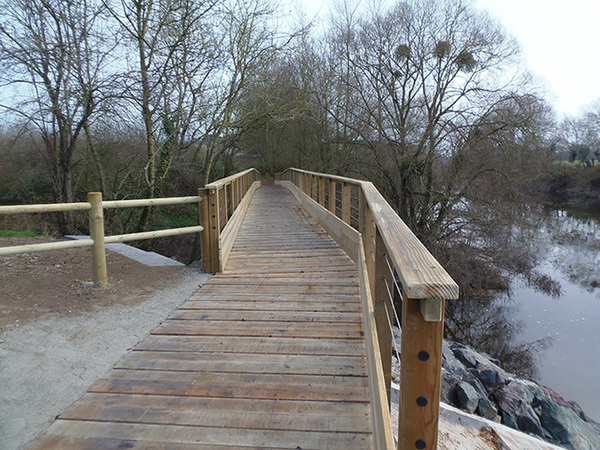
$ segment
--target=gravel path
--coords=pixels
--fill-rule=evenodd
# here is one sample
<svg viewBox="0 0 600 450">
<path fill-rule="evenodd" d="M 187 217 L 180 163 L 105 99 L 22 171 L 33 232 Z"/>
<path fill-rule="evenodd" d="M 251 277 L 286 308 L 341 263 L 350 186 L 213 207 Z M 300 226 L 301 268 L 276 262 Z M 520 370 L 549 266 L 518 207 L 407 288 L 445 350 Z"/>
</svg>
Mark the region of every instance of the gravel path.
<svg viewBox="0 0 600 450">
<path fill-rule="evenodd" d="M 115 305 L 72 317 L 42 317 L 3 334 L 0 341 L 0 448 L 7 450 L 22 448 L 47 426 L 55 417 L 76 400 L 99 378 L 115 365 L 127 350 L 144 338 L 175 309 L 194 293 L 211 276 L 185 268 L 186 272 L 182 281 L 175 285 L 153 293 L 149 298 L 134 306 Z"/>
</svg>

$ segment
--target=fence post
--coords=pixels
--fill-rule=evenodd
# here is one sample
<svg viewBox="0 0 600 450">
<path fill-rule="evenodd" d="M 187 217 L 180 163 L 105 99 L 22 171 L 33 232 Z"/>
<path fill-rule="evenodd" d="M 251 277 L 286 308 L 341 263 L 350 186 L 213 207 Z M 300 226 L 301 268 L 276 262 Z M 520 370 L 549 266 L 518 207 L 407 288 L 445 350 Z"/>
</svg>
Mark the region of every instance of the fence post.
<svg viewBox="0 0 600 450">
<path fill-rule="evenodd" d="M 420 310 L 418 300 L 404 298 L 402 302 L 401 376 L 400 383 L 399 424 L 399 449 L 435 449 L 437 445 L 440 393 L 441 395 L 441 378 L 444 300 L 441 300 L 442 314 L 441 321 L 433 322 L 426 322 Z"/>
<path fill-rule="evenodd" d="M 319 176 L 318 181 L 318 202 L 321 206 L 325 207 L 325 178 Z"/>
<path fill-rule="evenodd" d="M 92 260 L 93 280 L 94 286 L 103 288 L 107 287 L 107 273 L 104 236 L 104 226 L 102 200 L 102 192 L 90 192 L 88 195 L 88 200 L 91 205 L 89 216 L 90 236 L 93 241 L 92 252 Z"/>
<path fill-rule="evenodd" d="M 388 402 L 391 400 L 392 358 L 393 339 L 391 326 L 394 324 L 393 296 L 394 284 L 393 285 L 392 275 L 386 262 L 386 251 L 384 242 L 378 229 L 373 226 L 374 230 L 375 250 L 374 266 L 375 274 L 375 282 L 373 292 L 373 299 L 375 307 L 375 318 L 377 326 L 380 352 L 381 356 Z M 367 226 L 367 233 L 369 229 Z"/>
</svg>

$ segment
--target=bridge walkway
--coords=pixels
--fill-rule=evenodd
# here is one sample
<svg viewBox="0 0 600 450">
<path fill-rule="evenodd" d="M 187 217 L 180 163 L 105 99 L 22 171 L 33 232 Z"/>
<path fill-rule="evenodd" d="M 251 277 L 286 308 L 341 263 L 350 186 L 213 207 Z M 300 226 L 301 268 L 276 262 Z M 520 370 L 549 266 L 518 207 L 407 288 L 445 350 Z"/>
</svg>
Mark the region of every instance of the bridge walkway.
<svg viewBox="0 0 600 450">
<path fill-rule="evenodd" d="M 93 385 L 88 392 L 56 419 L 30 446 L 34 448 L 205 448 L 269 447 L 274 448 L 370 448 L 374 445 L 365 344 L 356 265 L 303 209 L 285 187 L 264 185 L 255 193 L 223 272 L 215 276 L 117 364 L 112 371 Z"/>
</svg>

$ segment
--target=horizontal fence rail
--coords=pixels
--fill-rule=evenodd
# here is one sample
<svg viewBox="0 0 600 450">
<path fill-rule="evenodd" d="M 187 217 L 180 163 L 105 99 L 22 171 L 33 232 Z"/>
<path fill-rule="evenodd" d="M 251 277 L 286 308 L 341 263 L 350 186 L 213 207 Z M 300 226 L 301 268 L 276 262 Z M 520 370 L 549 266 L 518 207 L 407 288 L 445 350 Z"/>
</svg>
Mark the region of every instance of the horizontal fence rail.
<svg viewBox="0 0 600 450">
<path fill-rule="evenodd" d="M 197 196 L 146 199 L 114 200 L 103 201 L 101 193 L 94 192 L 88 193 L 88 202 L 45 204 L 0 206 L 0 214 L 46 213 L 68 211 L 89 211 L 90 238 L 56 242 L 4 247 L 0 247 L 0 256 L 8 256 L 17 254 L 88 247 L 92 247 L 92 268 L 94 286 L 106 287 L 108 282 L 106 265 L 105 244 L 158 238 L 185 234 L 202 233 L 203 241 L 210 223 L 208 212 L 214 210 L 207 203 L 216 200 L 210 194 L 219 195 L 228 189 L 221 203 L 230 214 L 220 215 L 216 212 L 217 222 L 224 225 L 254 181 L 258 178 L 258 172 L 254 169 L 249 169 L 238 174 L 219 180 L 200 189 Z M 199 204 L 199 213 L 200 225 L 180 228 L 167 229 L 107 236 L 104 235 L 104 209 L 108 209 L 181 205 L 182 204 Z M 210 245 L 203 242 L 202 254 L 210 253 Z M 212 271 L 212 261 L 209 254 L 207 261 L 208 272 Z"/>
<path fill-rule="evenodd" d="M 29 253 L 46 251 L 88 247 L 93 245 L 93 239 L 81 239 L 83 240 L 55 242 L 36 244 L 24 245 L 5 247 L 0 247 L 0 256 L 8 256 L 25 253 Z"/>
<path fill-rule="evenodd" d="M 396 353 L 400 366 L 400 392 L 398 438 L 398 449 L 436 448 L 441 387 L 441 372 L 444 304 L 447 299 L 458 299 L 458 286 L 399 217 L 371 182 L 291 168 L 276 175 L 276 179 L 313 201 L 312 214 L 321 217 L 320 222 L 358 264 L 368 353 L 371 393 L 378 448 L 390 448 L 388 426 L 391 389 L 392 351 Z M 400 325 L 402 336 L 399 350 L 393 336 L 393 323 Z M 358 248 L 353 249 L 357 238 L 352 237 L 352 228 L 360 234 Z M 394 307 L 401 303 L 401 313 Z M 383 407 L 386 411 L 376 410 Z"/>
</svg>

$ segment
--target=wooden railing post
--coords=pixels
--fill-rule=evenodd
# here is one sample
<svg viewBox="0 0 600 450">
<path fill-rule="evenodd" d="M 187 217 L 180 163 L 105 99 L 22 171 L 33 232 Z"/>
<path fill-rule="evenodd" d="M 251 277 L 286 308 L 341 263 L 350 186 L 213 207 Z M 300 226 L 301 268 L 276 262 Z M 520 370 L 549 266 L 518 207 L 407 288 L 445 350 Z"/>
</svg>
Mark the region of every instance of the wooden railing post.
<svg viewBox="0 0 600 450">
<path fill-rule="evenodd" d="M 318 180 L 318 202 L 321 206 L 325 207 L 325 180 L 323 177 L 319 177 Z"/>
<path fill-rule="evenodd" d="M 361 232 L 362 234 L 363 229 L 362 227 L 364 223 L 364 218 L 365 212 L 368 208 L 366 205 L 365 197 L 362 189 L 362 185 L 360 185 L 358 191 L 359 191 L 358 200 L 359 205 L 358 208 L 358 214 L 359 232 Z"/>
<path fill-rule="evenodd" d="M 102 200 L 102 193 L 98 192 L 90 192 L 88 195 L 88 200 L 91 206 L 89 214 L 90 237 L 93 241 L 92 252 L 92 260 L 93 280 L 94 286 L 104 288 L 107 286 L 107 273 L 104 236 L 104 226 Z"/>
<path fill-rule="evenodd" d="M 350 224 L 351 222 L 351 185 L 345 182 L 342 185 L 342 219 L 345 223 Z"/>
<path fill-rule="evenodd" d="M 219 269 L 219 255 L 218 240 L 220 233 L 219 199 L 219 189 L 209 189 L 208 194 L 209 228 L 210 243 L 209 247 L 211 256 L 210 257 L 211 262 L 210 265 L 210 273 L 216 274 Z"/>
<path fill-rule="evenodd" d="M 442 308 L 442 320 L 435 322 L 425 321 L 420 309 L 418 300 L 404 298 L 402 304 L 401 374 L 400 385 L 399 420 L 399 449 L 435 449 L 437 445 L 439 406 L 441 390 L 441 378 L 444 300 L 440 300 Z"/>
<path fill-rule="evenodd" d="M 332 214 L 336 215 L 336 184 L 335 180 L 331 180 L 330 179 L 329 184 L 328 208 L 328 209 Z"/>
<path fill-rule="evenodd" d="M 377 325 L 380 351 L 385 381 L 386 390 L 388 397 L 388 403 L 391 399 L 392 359 L 392 352 L 393 348 L 392 341 L 393 337 L 391 327 L 394 322 L 393 297 L 389 298 L 393 293 L 394 286 L 391 273 L 386 262 L 386 252 L 385 245 L 380 233 L 375 228 L 375 278 L 374 291 L 375 317 Z"/>
<path fill-rule="evenodd" d="M 205 273 L 212 273 L 212 263 L 211 240 L 210 234 L 211 232 L 211 226 L 209 218 L 209 194 L 208 189 L 200 188 L 198 191 L 198 196 L 203 197 L 199 204 L 200 225 L 204 228 L 201 234 L 201 246 L 202 268 Z"/>
<path fill-rule="evenodd" d="M 384 243 L 377 229 L 372 213 L 368 207 L 361 212 L 362 222 L 360 226 L 362 231 L 369 285 L 371 289 L 374 306 L 374 313 L 378 334 L 379 349 L 381 354 L 388 404 L 391 398 L 391 368 L 392 346 L 392 336 L 390 325 L 393 321 L 393 310 L 387 306 L 390 304 L 389 295 L 385 283 L 387 270 L 385 259 L 385 248 Z"/>
<path fill-rule="evenodd" d="M 311 197 L 314 201 L 318 202 L 318 180 L 316 176 L 312 175 L 311 178 Z"/>
<path fill-rule="evenodd" d="M 230 199 L 232 191 L 231 190 L 231 183 L 227 184 L 226 184 L 222 187 L 223 197 L 223 215 L 224 223 L 226 224 L 230 216 L 229 212 L 229 208 L 231 204 Z M 227 188 L 229 185 L 229 198 L 227 192 Z"/>
<path fill-rule="evenodd" d="M 230 216 L 232 215 L 235 210 L 237 206 L 237 184 L 236 180 L 232 180 L 230 184 L 230 196 L 231 206 L 230 204 L 231 211 Z"/>
</svg>

